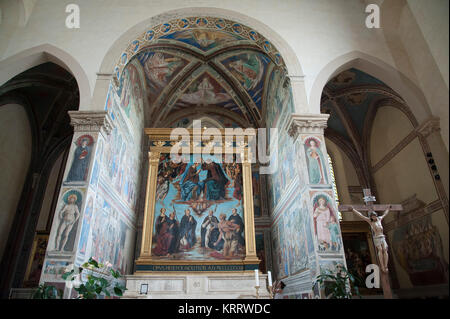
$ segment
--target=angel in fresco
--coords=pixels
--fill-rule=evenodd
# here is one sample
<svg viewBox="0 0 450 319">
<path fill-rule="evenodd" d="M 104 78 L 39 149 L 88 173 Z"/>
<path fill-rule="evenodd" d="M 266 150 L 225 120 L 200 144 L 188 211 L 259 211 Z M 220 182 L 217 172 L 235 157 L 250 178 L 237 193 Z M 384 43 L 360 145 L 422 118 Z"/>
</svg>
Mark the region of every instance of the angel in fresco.
<svg viewBox="0 0 450 319">
<path fill-rule="evenodd" d="M 164 87 L 167 83 L 168 79 L 173 73 L 182 63 L 181 59 L 176 57 L 165 57 L 163 53 L 159 52 L 155 52 L 146 62 L 144 67 L 147 75 L 150 78 L 151 82 L 155 84 L 159 87 Z"/>
<path fill-rule="evenodd" d="M 170 183 L 169 179 L 164 177 L 164 176 L 159 175 L 157 179 L 156 199 L 157 200 L 164 201 L 165 197 L 167 196 L 170 184 Z"/>
<path fill-rule="evenodd" d="M 257 56 L 256 54 L 246 54 L 246 58 L 239 59 L 235 61 L 230 62 L 229 66 L 232 68 L 232 72 L 235 77 L 241 82 L 246 90 L 251 90 L 255 88 L 261 80 L 263 73 L 263 68 L 261 60 Z"/>
<path fill-rule="evenodd" d="M 306 139 L 305 146 L 308 164 L 309 178 L 311 184 L 326 184 L 327 180 L 325 166 L 325 162 L 323 154 L 316 139 L 312 138 Z"/>
</svg>

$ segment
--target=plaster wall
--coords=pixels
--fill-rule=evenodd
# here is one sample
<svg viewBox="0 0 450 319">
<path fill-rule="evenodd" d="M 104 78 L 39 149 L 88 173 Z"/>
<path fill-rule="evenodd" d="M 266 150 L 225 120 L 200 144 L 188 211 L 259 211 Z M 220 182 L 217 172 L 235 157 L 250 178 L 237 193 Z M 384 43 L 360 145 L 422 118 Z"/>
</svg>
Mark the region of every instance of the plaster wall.
<svg viewBox="0 0 450 319">
<path fill-rule="evenodd" d="M 30 163 L 32 142 L 31 131 L 25 109 L 20 105 L 14 104 L 0 105 L 0 168 L 0 191 L 2 200 L 0 202 L 0 256 L 2 256 L 4 251 L 20 197 L 27 174 Z"/>
</svg>

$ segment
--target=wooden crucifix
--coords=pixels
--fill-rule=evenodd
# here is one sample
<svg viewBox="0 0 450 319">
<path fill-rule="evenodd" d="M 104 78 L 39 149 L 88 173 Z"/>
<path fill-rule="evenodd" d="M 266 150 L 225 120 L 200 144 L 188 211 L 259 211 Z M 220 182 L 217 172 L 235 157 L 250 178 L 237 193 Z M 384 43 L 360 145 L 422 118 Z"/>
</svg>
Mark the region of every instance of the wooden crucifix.
<svg viewBox="0 0 450 319">
<path fill-rule="evenodd" d="M 403 206 L 398 204 L 394 205 L 385 204 L 383 205 L 373 205 L 376 200 L 372 194 L 370 189 L 363 189 L 364 197 L 363 197 L 365 205 L 339 205 L 339 211 L 352 211 L 358 215 L 362 219 L 369 223 L 371 228 L 373 241 L 376 248 L 378 263 L 381 269 L 381 281 L 385 298 L 392 299 L 392 293 L 389 282 L 388 271 L 388 247 L 383 230 L 382 221 L 390 211 L 403 211 Z M 377 211 L 383 211 L 384 213 L 380 216 L 378 216 Z M 367 212 L 368 216 L 363 215 L 364 210 Z"/>
</svg>

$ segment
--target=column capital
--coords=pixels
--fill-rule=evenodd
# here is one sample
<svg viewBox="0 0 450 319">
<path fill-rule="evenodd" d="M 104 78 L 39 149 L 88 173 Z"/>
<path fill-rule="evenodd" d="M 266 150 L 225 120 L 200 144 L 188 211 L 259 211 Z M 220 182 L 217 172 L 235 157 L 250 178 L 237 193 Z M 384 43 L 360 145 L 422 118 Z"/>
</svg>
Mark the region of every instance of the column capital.
<svg viewBox="0 0 450 319">
<path fill-rule="evenodd" d="M 74 128 L 75 132 L 103 132 L 106 136 L 110 134 L 113 127 L 112 121 L 109 114 L 105 111 L 67 111 L 71 119 L 70 123 Z"/>
<path fill-rule="evenodd" d="M 318 133 L 323 134 L 323 130 L 327 127 L 327 122 L 330 114 L 292 114 L 288 126 L 288 131 L 289 135 L 295 139 L 297 138 L 299 134 L 304 133 Z"/>
<path fill-rule="evenodd" d="M 432 134 L 440 131 L 440 119 L 437 117 L 431 117 L 423 122 L 420 126 L 416 128 L 417 133 L 421 135 L 426 138 Z"/>
</svg>

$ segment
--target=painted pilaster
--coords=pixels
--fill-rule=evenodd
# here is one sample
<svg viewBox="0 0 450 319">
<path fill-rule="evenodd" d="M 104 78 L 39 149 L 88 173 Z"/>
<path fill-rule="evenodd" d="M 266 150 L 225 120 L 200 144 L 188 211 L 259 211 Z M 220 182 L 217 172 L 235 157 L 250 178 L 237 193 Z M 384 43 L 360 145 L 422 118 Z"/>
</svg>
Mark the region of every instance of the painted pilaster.
<svg viewBox="0 0 450 319">
<path fill-rule="evenodd" d="M 330 170 L 324 136 L 324 129 L 326 128 L 329 115 L 325 114 L 293 114 L 288 125 L 288 133 L 293 138 L 298 150 L 297 159 L 300 170 L 304 170 L 300 174 L 305 180 L 305 187 L 301 189 L 300 199 L 307 208 L 308 212 L 305 224 L 309 227 L 312 234 L 314 251 L 309 257 L 309 264 L 311 279 L 314 283 L 316 276 L 326 269 L 335 271 L 337 267 L 346 265 L 343 243 L 338 217 L 337 204 L 334 197 Z M 322 287 L 312 287 L 312 296 L 324 298 Z"/>
<path fill-rule="evenodd" d="M 65 288 L 65 283 L 61 277 L 67 266 L 71 264 L 80 264 L 84 258 L 84 252 L 87 242 L 87 235 L 94 208 L 95 191 L 97 187 L 99 170 L 99 160 L 97 156 L 101 156 L 105 140 L 112 130 L 112 124 L 108 112 L 69 111 L 74 132 L 56 209 L 54 215 L 44 263 L 40 281 L 55 285 L 59 288 Z M 69 290 L 65 289 L 65 298 L 69 297 Z"/>
</svg>

